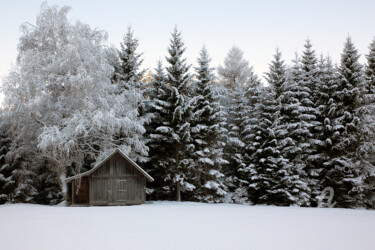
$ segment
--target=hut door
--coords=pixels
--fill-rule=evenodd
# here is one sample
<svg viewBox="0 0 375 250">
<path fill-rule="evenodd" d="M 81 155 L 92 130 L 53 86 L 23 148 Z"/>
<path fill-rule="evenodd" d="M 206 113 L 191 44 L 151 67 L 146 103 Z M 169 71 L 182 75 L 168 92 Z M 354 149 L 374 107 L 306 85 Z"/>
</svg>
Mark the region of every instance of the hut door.
<svg viewBox="0 0 375 250">
<path fill-rule="evenodd" d="M 111 179 L 104 177 L 97 177 L 93 176 L 95 177 L 90 178 L 90 204 L 97 205 L 104 205 L 110 203 L 112 198 L 112 190 Z"/>
<path fill-rule="evenodd" d="M 127 199 L 127 180 L 125 179 L 116 179 L 115 181 L 114 179 L 113 197 L 114 201 L 121 202 L 125 202 Z"/>
</svg>

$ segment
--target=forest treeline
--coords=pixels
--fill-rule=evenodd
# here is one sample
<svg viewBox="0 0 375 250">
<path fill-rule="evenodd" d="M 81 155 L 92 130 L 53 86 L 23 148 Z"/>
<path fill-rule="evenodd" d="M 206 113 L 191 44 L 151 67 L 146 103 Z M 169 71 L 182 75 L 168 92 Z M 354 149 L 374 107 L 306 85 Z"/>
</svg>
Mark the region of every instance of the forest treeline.
<svg viewBox="0 0 375 250">
<path fill-rule="evenodd" d="M 119 48 L 104 46 L 107 35 L 104 31 L 92 28 L 78 21 L 73 23 L 66 18 L 70 7 L 49 6 L 43 3 L 35 24 L 21 25 L 23 35 L 19 38 L 17 63 L 3 80 L 2 91 L 5 97 L 1 111 L 0 202 L 27 202 L 45 204 L 56 204 L 67 198 L 65 178 L 88 170 L 115 148 L 119 148 L 142 166 L 156 180 L 147 186 L 148 199 L 278 205 L 317 206 L 318 196 L 325 187 L 333 187 L 336 207 L 375 207 L 375 169 L 374 165 L 375 109 L 375 40 L 370 44 L 365 66 L 359 63 L 359 55 L 350 37 L 345 41 L 339 65 L 335 65 L 330 58 L 316 55 L 310 40 L 306 40 L 303 52 L 289 64 L 284 63 L 280 50 L 276 50 L 263 83 L 243 56 L 241 49 L 235 46 L 230 49 L 222 65 L 215 70 L 211 64 L 208 49 L 203 47 L 194 67 L 186 62 L 184 54 L 186 48 L 181 33 L 175 28 L 171 35 L 164 66 L 160 60 L 156 68 L 148 71 L 142 68 L 143 54 L 138 51 L 139 41 L 129 27 Z"/>
</svg>

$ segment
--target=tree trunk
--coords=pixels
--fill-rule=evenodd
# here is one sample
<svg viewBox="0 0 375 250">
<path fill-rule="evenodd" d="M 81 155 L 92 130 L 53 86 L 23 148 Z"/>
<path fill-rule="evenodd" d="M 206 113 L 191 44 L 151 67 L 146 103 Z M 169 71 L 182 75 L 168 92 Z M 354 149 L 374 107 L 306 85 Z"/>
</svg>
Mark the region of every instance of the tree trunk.
<svg viewBox="0 0 375 250">
<path fill-rule="evenodd" d="M 63 198 L 66 202 L 68 198 L 68 188 L 67 184 L 65 180 L 66 178 L 66 174 L 64 173 L 63 172 L 60 176 L 60 183 L 62 190 L 62 191 Z"/>
<path fill-rule="evenodd" d="M 181 201 L 181 193 L 180 180 L 178 180 L 176 184 L 176 201 Z M 177 145 L 176 150 L 176 174 L 179 173 L 179 145 Z"/>
<path fill-rule="evenodd" d="M 180 186 L 180 182 L 175 183 L 177 184 L 176 191 L 176 201 L 181 201 L 181 193 Z"/>
</svg>

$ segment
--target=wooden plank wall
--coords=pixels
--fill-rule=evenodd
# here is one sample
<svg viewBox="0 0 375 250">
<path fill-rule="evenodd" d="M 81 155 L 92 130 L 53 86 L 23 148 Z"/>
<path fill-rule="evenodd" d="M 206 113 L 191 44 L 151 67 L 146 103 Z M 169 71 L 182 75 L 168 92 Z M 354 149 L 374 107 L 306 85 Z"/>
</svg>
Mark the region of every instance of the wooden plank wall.
<svg viewBox="0 0 375 250">
<path fill-rule="evenodd" d="M 78 194 L 74 194 L 74 203 L 77 204 L 89 204 L 89 180 L 87 176 L 83 176 L 85 177 L 82 177 L 80 187 Z M 75 185 L 75 181 L 71 181 L 74 183 Z M 75 187 L 74 191 L 74 193 L 76 189 Z"/>
<path fill-rule="evenodd" d="M 95 205 L 122 205 L 141 204 L 145 202 L 145 192 L 146 178 L 124 158 L 120 154 L 116 154 L 109 159 L 90 176 L 90 204 Z"/>
</svg>

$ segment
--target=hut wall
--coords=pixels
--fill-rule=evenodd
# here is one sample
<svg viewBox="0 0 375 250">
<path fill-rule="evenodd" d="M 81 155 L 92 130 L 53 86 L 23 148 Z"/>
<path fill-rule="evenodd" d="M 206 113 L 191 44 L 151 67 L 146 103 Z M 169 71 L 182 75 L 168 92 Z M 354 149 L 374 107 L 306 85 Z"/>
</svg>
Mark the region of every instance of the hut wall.
<svg viewBox="0 0 375 250">
<path fill-rule="evenodd" d="M 119 154 L 117 153 L 109 159 L 90 176 L 90 204 L 95 205 L 124 205 L 141 204 L 145 202 L 145 192 L 146 178 L 124 158 Z"/>
<path fill-rule="evenodd" d="M 80 187 L 78 193 L 71 194 L 74 200 L 73 203 L 76 204 L 89 204 L 89 179 L 87 176 L 83 176 L 81 180 Z M 71 186 L 73 187 L 74 185 L 74 193 L 75 191 L 78 183 L 77 182 L 73 180 Z M 72 190 L 73 189 L 70 189 L 70 193 Z"/>
</svg>

